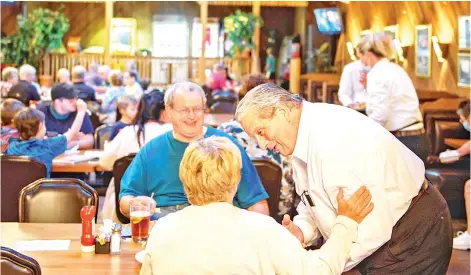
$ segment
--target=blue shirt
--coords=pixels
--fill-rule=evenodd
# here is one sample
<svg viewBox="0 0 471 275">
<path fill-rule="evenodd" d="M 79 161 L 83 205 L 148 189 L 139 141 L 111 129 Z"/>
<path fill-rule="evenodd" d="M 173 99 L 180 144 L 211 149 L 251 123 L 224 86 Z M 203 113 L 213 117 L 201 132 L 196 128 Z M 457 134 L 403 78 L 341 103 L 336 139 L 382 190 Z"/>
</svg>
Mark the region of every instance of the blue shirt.
<svg viewBox="0 0 471 275">
<path fill-rule="evenodd" d="M 74 88 L 78 90 L 79 91 L 78 98 L 79 98 L 85 101 L 96 101 L 96 99 L 95 92 L 93 88 L 87 85 L 83 82 L 77 82 L 73 84 Z M 96 86 L 101 86 L 99 85 L 98 85 Z"/>
<path fill-rule="evenodd" d="M 62 117 L 58 117 L 61 115 L 55 115 L 53 110 L 51 110 L 52 106 L 48 105 L 44 105 L 37 108 L 44 113 L 45 117 L 45 122 L 47 131 L 52 132 L 56 132 L 59 134 L 63 134 L 67 132 L 71 127 L 75 119 L 77 112 L 70 113 Z M 94 129 L 91 122 L 90 117 L 86 114 L 83 121 L 80 131 L 85 134 L 94 134 Z"/>
<path fill-rule="evenodd" d="M 179 174 L 180 163 L 188 144 L 177 140 L 173 136 L 173 131 L 168 132 L 155 138 L 147 143 L 138 153 L 131 164 L 126 171 L 121 181 L 121 191 L 119 195 L 120 200 L 123 196 L 129 195 L 134 196 L 150 196 L 154 192 L 154 199 L 159 207 L 183 204 L 188 203 Z M 207 130 L 204 137 L 217 136 L 227 137 L 239 148 L 242 158 L 242 176 L 233 203 L 237 206 L 245 209 L 269 197 L 263 187 L 257 172 L 251 160 L 242 147 L 232 137 L 221 131 L 207 126 Z"/>
<path fill-rule="evenodd" d="M 112 127 L 112 128 L 109 140 L 111 141 L 112 140 L 117 136 L 121 129 L 122 129 L 130 125 L 131 124 L 127 124 L 121 121 L 117 121 Z"/>
<path fill-rule="evenodd" d="M 266 62 L 268 65 L 267 71 L 273 73 L 275 73 L 276 69 L 276 58 L 272 56 L 268 56 L 266 60 Z"/>
<path fill-rule="evenodd" d="M 22 155 L 26 156 L 31 157 L 45 164 L 47 171 L 47 177 L 49 177 L 52 169 L 52 160 L 57 156 L 65 152 L 67 148 L 67 140 L 65 136 L 61 135 L 56 137 L 45 139 L 40 139 L 32 138 L 28 140 L 24 141 L 15 141 L 10 144 L 7 150 L 7 155 Z"/>
</svg>

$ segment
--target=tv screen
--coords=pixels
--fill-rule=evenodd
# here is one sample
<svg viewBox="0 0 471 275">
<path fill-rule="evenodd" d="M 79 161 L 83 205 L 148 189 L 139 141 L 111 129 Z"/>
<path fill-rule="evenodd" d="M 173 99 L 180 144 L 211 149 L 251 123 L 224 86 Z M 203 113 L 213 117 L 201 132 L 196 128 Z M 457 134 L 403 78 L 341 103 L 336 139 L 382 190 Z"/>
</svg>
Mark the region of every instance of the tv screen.
<svg viewBox="0 0 471 275">
<path fill-rule="evenodd" d="M 343 27 L 341 15 L 338 8 L 324 8 L 320 9 L 315 9 L 314 12 L 319 32 L 326 34 L 339 34 L 343 31 Z"/>
</svg>

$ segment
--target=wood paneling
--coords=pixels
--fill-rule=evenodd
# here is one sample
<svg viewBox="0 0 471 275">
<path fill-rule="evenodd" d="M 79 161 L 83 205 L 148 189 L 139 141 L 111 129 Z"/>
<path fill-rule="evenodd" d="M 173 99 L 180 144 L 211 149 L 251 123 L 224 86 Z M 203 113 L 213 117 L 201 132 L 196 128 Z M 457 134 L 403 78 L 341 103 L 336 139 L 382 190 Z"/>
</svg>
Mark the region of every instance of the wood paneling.
<svg viewBox="0 0 471 275">
<path fill-rule="evenodd" d="M 69 2 L 65 3 L 53 2 L 33 2 L 27 1 L 28 10 L 32 10 L 38 7 L 43 7 L 56 10 L 62 5 L 64 5 L 64 13 L 70 21 L 70 28 L 64 39 L 65 45 L 69 36 L 81 36 L 81 44 L 82 48 L 93 46 L 105 46 L 105 4 L 102 2 Z M 137 49 L 152 48 L 152 17 L 155 15 L 175 15 L 187 18 L 191 20 L 199 17 L 200 13 L 199 3 L 192 1 L 171 1 L 143 2 L 119 1 L 114 3 L 114 17 L 129 17 L 137 19 Z M 263 64 L 266 56 L 264 51 L 266 48 L 268 37 L 268 30 L 272 29 L 276 30 L 277 38 L 277 43 L 281 45 L 281 42 L 284 36 L 292 35 L 294 30 L 294 20 L 295 8 L 262 6 L 261 13 L 265 23 L 261 31 L 261 60 Z M 2 3 L 2 30 L 9 34 L 15 33 L 16 29 L 16 15 L 21 12 L 21 7 L 20 3 L 14 4 L 6 4 Z M 212 5 L 208 7 L 208 16 L 222 19 L 232 13 L 239 9 L 246 12 L 252 12 L 252 6 L 228 6 Z"/>
<path fill-rule="evenodd" d="M 360 30 L 371 29 L 375 31 L 382 31 L 385 26 L 399 24 L 399 37 L 403 45 L 410 45 L 407 49 L 407 60 L 401 64 L 408 73 L 418 90 L 445 91 L 464 97 L 469 97 L 469 89 L 457 87 L 457 64 L 458 16 L 470 15 L 470 3 L 462 1 L 458 2 L 450 2 L 446 1 L 434 2 L 419 1 L 407 2 L 351 2 L 347 4 L 338 4 L 345 15 L 345 31 L 339 40 L 336 61 L 336 65 L 340 70 L 343 64 L 350 62 L 345 42 L 351 41 L 355 44 L 360 40 Z M 436 35 L 441 43 L 450 43 L 448 58 L 444 63 L 438 63 L 436 56 L 432 49 L 431 78 L 419 78 L 415 76 L 415 25 L 432 24 L 432 35 Z"/>
</svg>

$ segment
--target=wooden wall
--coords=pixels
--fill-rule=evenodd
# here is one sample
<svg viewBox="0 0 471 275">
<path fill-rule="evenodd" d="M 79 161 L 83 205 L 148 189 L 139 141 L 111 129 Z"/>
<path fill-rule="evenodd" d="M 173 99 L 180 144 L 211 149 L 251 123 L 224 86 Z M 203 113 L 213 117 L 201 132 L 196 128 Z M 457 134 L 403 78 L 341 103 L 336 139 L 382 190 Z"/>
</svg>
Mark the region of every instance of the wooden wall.
<svg viewBox="0 0 471 275">
<path fill-rule="evenodd" d="M 407 60 L 401 64 L 408 73 L 418 90 L 445 91 L 469 98 L 469 88 L 457 88 L 458 20 L 458 16 L 470 15 L 470 1 L 450 2 L 446 1 L 434 2 L 407 2 L 403 2 L 350 2 L 346 4 L 338 4 L 345 15 L 345 32 L 339 39 L 336 63 L 339 67 L 351 61 L 346 50 L 346 42 L 350 41 L 355 44 L 360 40 L 360 30 L 371 29 L 375 31 L 382 31 L 385 26 L 399 24 L 399 38 L 404 45 L 410 45 L 407 50 Z M 415 76 L 415 25 L 432 24 L 432 35 L 436 35 L 441 43 L 450 43 L 448 58 L 444 63 L 438 63 L 436 56 L 432 49 L 431 78 L 419 78 Z"/>
<path fill-rule="evenodd" d="M 69 2 L 63 4 L 56 2 L 33 2 L 27 1 L 27 9 L 32 10 L 38 7 L 45 7 L 50 9 L 57 10 L 62 5 L 64 6 L 63 12 L 70 21 L 70 28 L 64 39 L 65 43 L 69 36 L 81 36 L 81 42 L 82 48 L 93 46 L 104 46 L 105 42 L 105 7 L 104 3 L 90 2 Z M 152 48 L 152 19 L 153 15 L 176 15 L 191 18 L 199 17 L 200 11 L 200 7 L 197 2 L 187 1 L 175 2 L 171 1 L 167 2 L 162 1 L 154 2 L 135 2 L 127 1 L 125 2 L 115 2 L 113 7 L 114 11 L 114 17 L 129 17 L 137 19 L 137 49 L 148 48 Z M 268 7 L 262 6 L 260 11 L 265 23 L 261 31 L 261 51 L 262 65 L 264 65 L 265 52 L 268 36 L 268 29 L 275 29 L 281 45 L 282 37 L 293 34 L 294 24 L 294 8 L 282 7 Z M 21 7 L 22 3 L 18 2 L 13 4 L 1 4 L 2 10 L 2 31 L 9 35 L 16 32 L 16 16 L 21 13 Z M 216 17 L 221 19 L 239 9 L 248 12 L 252 12 L 252 7 L 248 6 L 214 6 L 210 5 L 208 9 L 208 17 Z"/>
</svg>

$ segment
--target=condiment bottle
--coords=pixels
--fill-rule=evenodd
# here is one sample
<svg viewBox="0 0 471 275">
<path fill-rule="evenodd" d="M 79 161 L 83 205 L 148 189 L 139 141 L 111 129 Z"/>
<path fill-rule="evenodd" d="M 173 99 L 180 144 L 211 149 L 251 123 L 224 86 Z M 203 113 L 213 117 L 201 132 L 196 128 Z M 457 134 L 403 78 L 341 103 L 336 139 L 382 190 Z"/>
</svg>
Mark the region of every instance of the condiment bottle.
<svg viewBox="0 0 471 275">
<path fill-rule="evenodd" d="M 94 220 L 96 212 L 96 207 L 94 206 L 84 206 L 81 210 L 80 214 L 82 221 L 82 225 L 81 246 L 81 250 L 84 252 L 94 252 L 95 250 L 94 226 Z"/>
<path fill-rule="evenodd" d="M 110 253 L 113 254 L 120 254 L 121 252 L 121 246 L 120 248 L 121 240 L 121 224 L 116 223 L 113 228 L 112 231 L 110 249 Z"/>
</svg>

